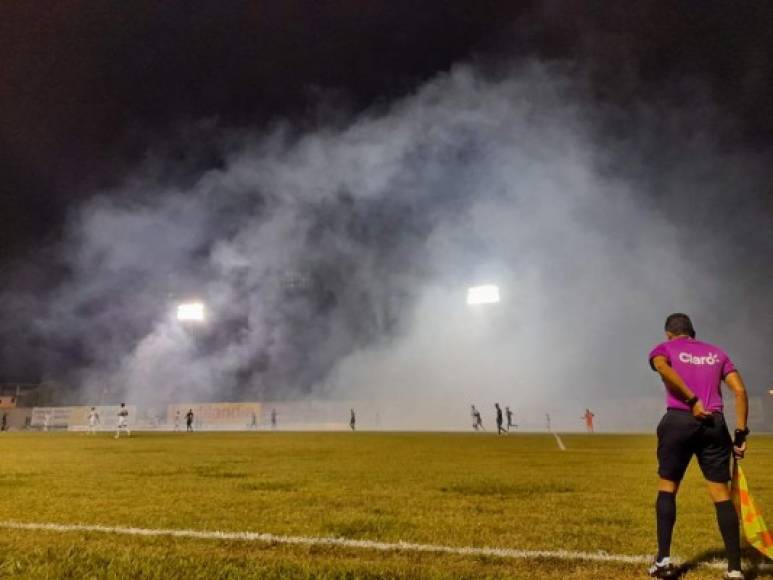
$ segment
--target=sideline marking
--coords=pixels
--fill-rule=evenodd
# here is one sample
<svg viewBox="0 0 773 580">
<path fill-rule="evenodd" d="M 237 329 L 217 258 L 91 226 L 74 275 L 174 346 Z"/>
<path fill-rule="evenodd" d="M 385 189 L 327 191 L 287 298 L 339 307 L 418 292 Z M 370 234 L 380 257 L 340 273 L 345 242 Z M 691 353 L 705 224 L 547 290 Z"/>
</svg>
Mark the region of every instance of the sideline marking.
<svg viewBox="0 0 773 580">
<path fill-rule="evenodd" d="M 71 532 L 88 532 L 142 536 L 167 536 L 199 539 L 230 540 L 306 546 L 328 546 L 385 551 L 399 551 L 452 554 L 457 555 L 490 556 L 513 559 L 532 559 L 539 558 L 548 559 L 623 563 L 628 564 L 650 564 L 653 556 L 611 554 L 601 551 L 596 552 L 535 550 L 525 550 L 506 548 L 472 547 L 459 547 L 403 542 L 391 543 L 330 537 L 316 537 L 290 536 L 251 532 L 201 531 L 188 529 L 156 529 L 129 527 L 115 527 L 95 525 L 42 523 L 29 523 L 10 521 L 0 521 L 0 528 L 20 530 L 47 531 L 66 533 Z M 700 562 L 699 567 L 723 569 L 727 566 L 724 561 Z M 773 569 L 771 565 L 763 564 L 753 568 L 757 570 Z"/>
</svg>

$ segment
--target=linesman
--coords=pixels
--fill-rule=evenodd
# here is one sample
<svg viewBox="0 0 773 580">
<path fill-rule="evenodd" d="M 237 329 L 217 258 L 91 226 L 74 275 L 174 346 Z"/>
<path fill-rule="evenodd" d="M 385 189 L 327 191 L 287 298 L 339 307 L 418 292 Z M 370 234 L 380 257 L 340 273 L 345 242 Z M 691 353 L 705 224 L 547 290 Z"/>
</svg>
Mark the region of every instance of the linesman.
<svg viewBox="0 0 773 580">
<path fill-rule="evenodd" d="M 666 341 L 654 346 L 649 355 L 650 365 L 661 377 L 666 388 L 666 412 L 657 428 L 658 445 L 657 450 L 659 479 L 656 512 L 658 551 L 656 559 L 649 570 L 650 576 L 657 578 L 676 578 L 681 572 L 670 560 L 670 550 L 676 515 L 676 496 L 681 481 L 693 455 L 697 458 L 715 508 L 718 525 L 725 545 L 728 567 L 725 579 L 742 580 L 739 520 L 730 498 L 730 460 L 733 453 L 739 458 L 744 456 L 746 449 L 748 398 L 740 374 L 727 354 L 717 346 L 698 340 L 690 318 L 681 312 L 669 315 L 665 324 Z M 724 417 L 721 384 L 723 380 L 735 397 L 735 438 L 731 439 Z"/>
</svg>

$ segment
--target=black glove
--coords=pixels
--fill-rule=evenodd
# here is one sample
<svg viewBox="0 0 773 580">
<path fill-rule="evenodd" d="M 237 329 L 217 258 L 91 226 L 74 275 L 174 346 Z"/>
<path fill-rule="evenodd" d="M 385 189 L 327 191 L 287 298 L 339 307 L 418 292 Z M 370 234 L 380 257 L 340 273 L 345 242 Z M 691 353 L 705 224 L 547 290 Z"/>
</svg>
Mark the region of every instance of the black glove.
<svg viewBox="0 0 773 580">
<path fill-rule="evenodd" d="M 734 447 L 738 448 L 742 447 L 746 440 L 747 435 L 750 433 L 748 427 L 742 430 L 740 429 L 735 429 L 734 439 L 733 443 Z"/>
</svg>

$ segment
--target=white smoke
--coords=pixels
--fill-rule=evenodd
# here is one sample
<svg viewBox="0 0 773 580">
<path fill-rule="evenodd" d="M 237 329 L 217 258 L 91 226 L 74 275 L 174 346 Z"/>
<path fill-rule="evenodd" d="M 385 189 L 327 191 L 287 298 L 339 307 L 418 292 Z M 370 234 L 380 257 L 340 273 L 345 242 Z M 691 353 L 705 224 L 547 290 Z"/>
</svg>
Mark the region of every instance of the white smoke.
<svg viewBox="0 0 773 580">
<path fill-rule="evenodd" d="M 659 387 L 646 365 L 646 349 L 661 338 L 663 318 L 672 311 L 690 312 L 702 337 L 719 342 L 760 375 L 771 370 L 759 364 L 771 327 L 750 329 L 772 282 L 742 267 L 747 246 L 733 243 L 734 233 L 755 210 L 732 201 L 749 190 L 761 179 L 755 162 L 721 150 L 706 131 L 684 131 L 695 121 L 689 114 L 642 106 L 643 113 L 631 112 L 623 137 L 609 135 L 609 112 L 591 104 L 584 84 L 565 72 L 531 64 L 491 78 L 461 64 L 383 111 L 363 113 L 346 126 L 297 135 L 289 128 L 230 140 L 221 167 L 175 185 L 141 171 L 119 191 L 107 192 L 76 212 L 66 252 L 74 276 L 55 296 L 56 309 L 40 323 L 50 339 L 76 333 L 87 347 L 90 361 L 79 375 L 86 391 L 123 392 L 132 402 L 248 398 L 334 397 L 372 402 L 397 424 L 446 426 L 463 421 L 470 402 L 511 404 L 517 408 L 572 414 L 605 399 L 659 394 Z M 205 328 L 183 328 L 173 315 L 173 302 L 186 296 L 205 300 L 210 317 Z M 469 307 L 464 302 L 466 287 L 480 283 L 498 283 L 503 295 L 499 305 Z M 749 240 L 758 264 L 773 253 L 760 229 L 771 225 L 758 219 Z M 727 216 L 702 209 L 728 206 Z M 736 317 L 718 309 L 736 309 Z"/>
</svg>

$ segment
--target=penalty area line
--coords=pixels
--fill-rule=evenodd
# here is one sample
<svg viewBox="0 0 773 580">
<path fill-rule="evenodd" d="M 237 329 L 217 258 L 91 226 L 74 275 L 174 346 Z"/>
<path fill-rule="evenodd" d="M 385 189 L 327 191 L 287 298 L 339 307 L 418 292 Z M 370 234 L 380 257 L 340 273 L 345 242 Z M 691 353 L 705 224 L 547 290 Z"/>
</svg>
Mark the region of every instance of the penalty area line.
<svg viewBox="0 0 773 580">
<path fill-rule="evenodd" d="M 83 532 L 148 537 L 169 537 L 214 540 L 240 541 L 303 546 L 324 546 L 390 552 L 403 552 L 436 553 L 469 556 L 490 556 L 508 559 L 547 559 L 632 564 L 650 564 L 653 556 L 610 554 L 602 551 L 592 552 L 557 550 L 527 550 L 507 548 L 475 547 L 461 547 L 403 542 L 392 543 L 332 537 L 294 536 L 279 535 L 268 533 L 180 529 L 163 529 L 77 524 L 31 523 L 12 521 L 0 521 L 0 528 L 14 530 L 42 531 L 64 533 Z M 718 561 L 699 564 L 713 568 L 723 568 L 727 564 Z"/>
</svg>

